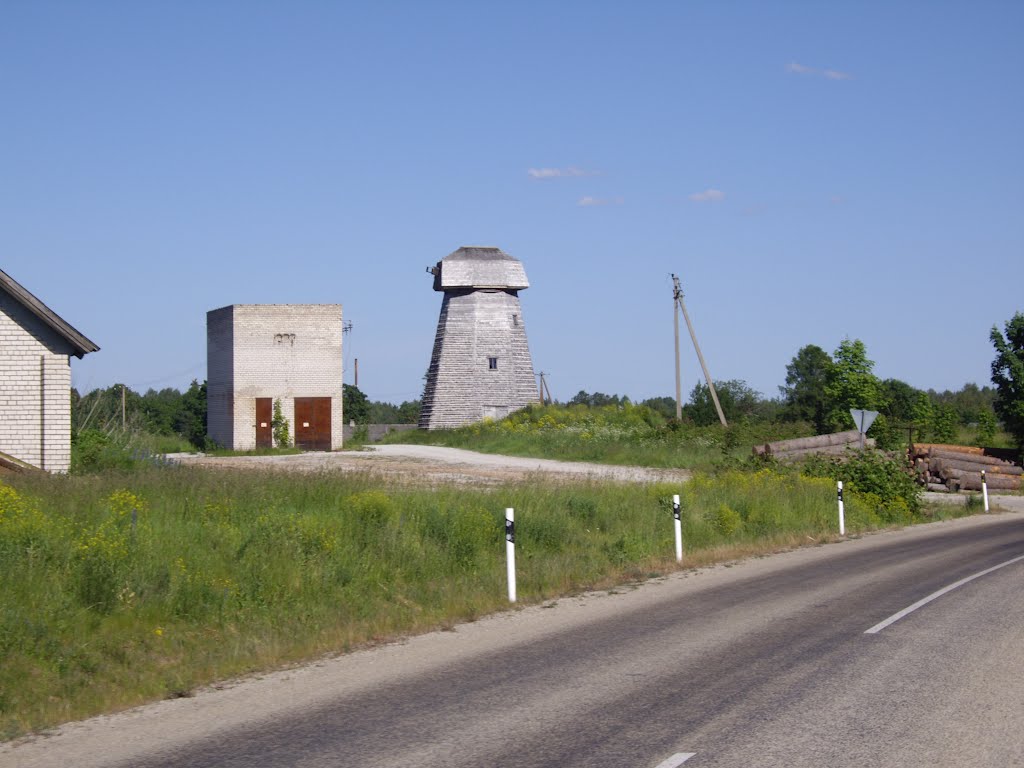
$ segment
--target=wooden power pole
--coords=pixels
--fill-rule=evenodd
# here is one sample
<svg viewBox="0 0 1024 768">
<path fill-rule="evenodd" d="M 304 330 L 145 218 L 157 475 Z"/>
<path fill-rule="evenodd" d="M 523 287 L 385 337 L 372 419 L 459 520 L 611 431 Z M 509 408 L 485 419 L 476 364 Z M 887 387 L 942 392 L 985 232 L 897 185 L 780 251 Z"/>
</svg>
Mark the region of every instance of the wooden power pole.
<svg viewBox="0 0 1024 768">
<path fill-rule="evenodd" d="M 546 378 L 547 374 L 544 372 L 539 372 L 538 375 L 539 379 L 538 392 L 542 406 L 554 402 L 546 382 Z"/>
<path fill-rule="evenodd" d="M 698 343 L 694 329 L 683 300 L 683 294 L 678 276 L 671 274 L 674 286 L 674 300 L 678 308 L 682 313 L 685 320 L 700 364 L 719 418 L 724 428 L 728 425 L 719 401 L 715 387 Z M 681 396 L 679 372 L 678 333 L 678 312 L 675 317 L 676 322 L 677 404 L 677 413 L 681 418 Z"/>
</svg>

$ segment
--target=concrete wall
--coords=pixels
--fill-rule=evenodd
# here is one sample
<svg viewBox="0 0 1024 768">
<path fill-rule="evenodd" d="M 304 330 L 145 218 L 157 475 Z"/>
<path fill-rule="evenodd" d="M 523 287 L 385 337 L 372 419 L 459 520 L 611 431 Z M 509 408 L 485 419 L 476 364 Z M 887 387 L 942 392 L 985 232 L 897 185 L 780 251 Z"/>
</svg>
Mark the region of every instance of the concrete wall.
<svg viewBox="0 0 1024 768">
<path fill-rule="evenodd" d="M 294 399 L 298 397 L 331 397 L 331 448 L 340 449 L 343 443 L 342 380 L 342 309 L 339 304 L 324 305 L 234 305 L 207 312 L 208 435 L 218 444 L 238 450 L 249 450 L 255 448 L 255 399 L 268 397 L 281 401 L 283 414 L 289 421 L 293 441 L 295 433 Z"/>
<path fill-rule="evenodd" d="M 70 441 L 71 419 L 70 399 L 71 377 L 69 358 L 73 351 L 66 341 L 4 291 L 0 291 L 0 451 L 37 467 L 53 472 L 67 472 L 70 466 Z"/>
<path fill-rule="evenodd" d="M 207 433 L 210 439 L 222 447 L 234 447 L 233 397 L 234 375 L 234 306 L 228 306 L 207 313 Z"/>
</svg>

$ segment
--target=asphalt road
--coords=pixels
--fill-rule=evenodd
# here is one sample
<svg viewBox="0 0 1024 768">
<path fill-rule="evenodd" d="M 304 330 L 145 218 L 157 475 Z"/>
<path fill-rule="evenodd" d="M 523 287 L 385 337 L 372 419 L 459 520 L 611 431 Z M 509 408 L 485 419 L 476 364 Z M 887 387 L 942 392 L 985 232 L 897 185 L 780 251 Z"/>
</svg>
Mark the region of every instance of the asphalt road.
<svg viewBox="0 0 1024 768">
<path fill-rule="evenodd" d="M 1024 515 L 1010 514 L 923 526 L 674 576 L 615 594 L 595 594 L 520 611 L 202 695 L 67 728 L 52 738 L 0 751 L 0 764 L 23 766 L 291 766 L 572 768 L 684 766 L 1008 766 L 1024 764 L 1024 561 L 1024 544 Z M 964 584 L 873 634 L 865 631 L 939 589 L 998 565 L 1004 566 Z"/>
</svg>

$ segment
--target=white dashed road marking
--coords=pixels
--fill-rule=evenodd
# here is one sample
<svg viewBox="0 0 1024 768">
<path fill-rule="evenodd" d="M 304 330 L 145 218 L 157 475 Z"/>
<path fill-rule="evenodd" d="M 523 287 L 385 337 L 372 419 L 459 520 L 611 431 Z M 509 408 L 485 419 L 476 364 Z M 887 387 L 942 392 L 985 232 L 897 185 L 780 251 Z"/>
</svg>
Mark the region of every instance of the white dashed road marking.
<svg viewBox="0 0 1024 768">
<path fill-rule="evenodd" d="M 676 753 L 659 764 L 654 768 L 676 768 L 684 763 L 697 753 Z"/>
</svg>

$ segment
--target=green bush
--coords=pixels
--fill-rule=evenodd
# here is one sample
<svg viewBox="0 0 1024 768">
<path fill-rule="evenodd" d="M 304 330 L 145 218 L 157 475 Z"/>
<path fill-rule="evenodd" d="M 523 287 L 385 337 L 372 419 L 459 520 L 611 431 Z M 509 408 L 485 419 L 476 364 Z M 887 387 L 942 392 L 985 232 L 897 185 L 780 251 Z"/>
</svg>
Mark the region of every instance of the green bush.
<svg viewBox="0 0 1024 768">
<path fill-rule="evenodd" d="M 921 489 L 909 468 L 904 463 L 881 452 L 868 450 L 857 453 L 851 457 L 812 456 L 805 461 L 802 470 L 803 474 L 810 477 L 825 477 L 845 482 L 843 488 L 876 500 L 877 512 L 883 521 L 895 523 L 906 523 L 921 510 Z"/>
</svg>

